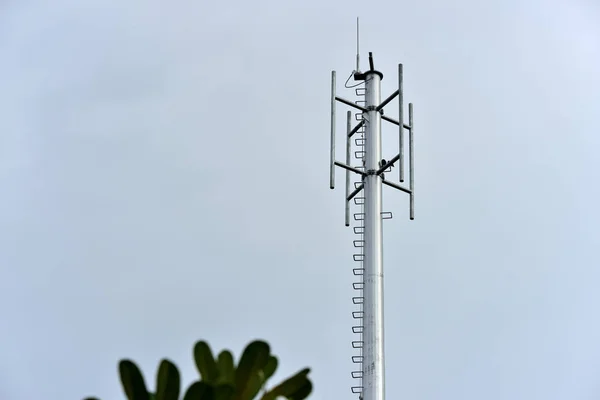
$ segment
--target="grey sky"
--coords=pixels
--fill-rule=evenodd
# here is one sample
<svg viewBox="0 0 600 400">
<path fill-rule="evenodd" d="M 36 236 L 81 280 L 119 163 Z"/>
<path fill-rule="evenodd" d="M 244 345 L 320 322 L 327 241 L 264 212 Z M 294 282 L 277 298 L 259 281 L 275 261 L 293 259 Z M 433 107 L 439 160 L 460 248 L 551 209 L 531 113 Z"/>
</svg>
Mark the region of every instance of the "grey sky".
<svg viewBox="0 0 600 400">
<path fill-rule="evenodd" d="M 186 1 L 4 1 L 0 7 L 0 169 L 0 399 L 76 399 L 95 394 L 106 400 L 122 398 L 115 368 L 119 357 L 136 359 L 152 383 L 158 360 L 165 355 L 182 367 L 186 384 L 195 376 L 190 347 L 202 337 L 216 349 L 230 347 L 237 355 L 251 338 L 266 338 L 283 361 L 277 379 L 305 366 L 313 367 L 314 399 L 350 399 L 352 233 L 343 226 L 342 172 L 336 192 L 328 190 L 329 78 L 334 68 L 341 85 L 354 66 L 354 21 L 361 14 L 363 62 L 369 50 L 384 73 L 383 94 L 394 90 L 397 62 L 405 65 L 405 100 L 415 102 L 417 183 L 416 221 L 408 221 L 406 196 L 386 189 L 384 204 L 396 217 L 385 224 L 387 399 L 439 400 L 597 399 L 600 394 L 599 243 L 598 134 L 600 127 L 600 6 L 594 1 L 426 1 L 374 3 L 369 12 L 366 2 L 281 1 L 209 3 Z M 383 150 L 389 158 L 395 150 L 391 138 Z M 393 139 L 393 127 L 383 133 Z"/>
</svg>

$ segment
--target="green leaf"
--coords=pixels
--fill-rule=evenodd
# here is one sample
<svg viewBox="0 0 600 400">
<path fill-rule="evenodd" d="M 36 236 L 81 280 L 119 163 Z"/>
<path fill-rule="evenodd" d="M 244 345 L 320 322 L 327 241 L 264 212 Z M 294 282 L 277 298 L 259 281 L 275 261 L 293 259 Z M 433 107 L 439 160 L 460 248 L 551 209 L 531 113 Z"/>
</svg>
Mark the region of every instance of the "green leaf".
<svg viewBox="0 0 600 400">
<path fill-rule="evenodd" d="M 196 342 L 194 349 L 194 357 L 196 365 L 201 377 L 202 381 L 209 383 L 215 382 L 218 377 L 218 372 L 216 363 L 213 357 L 211 349 L 207 343 L 203 341 Z"/>
<path fill-rule="evenodd" d="M 263 369 L 258 371 L 258 373 L 250 378 L 245 395 L 244 399 L 254 399 L 261 389 L 265 388 L 265 385 L 267 381 L 274 373 L 277 368 L 278 362 L 277 358 L 274 356 L 269 356 L 266 364 Z"/>
<path fill-rule="evenodd" d="M 265 382 L 272 377 L 276 370 L 278 366 L 278 361 L 277 357 L 273 356 L 269 356 L 268 362 L 267 363 L 263 370 L 264 374 L 264 380 Z"/>
<path fill-rule="evenodd" d="M 224 383 L 226 384 L 220 384 L 215 387 L 214 392 L 214 400 L 230 400 L 234 397 L 235 393 L 235 387 L 234 385 L 229 383 Z"/>
<path fill-rule="evenodd" d="M 202 381 L 197 381 L 191 385 L 186 392 L 184 396 L 183 400 L 215 400 L 214 395 L 213 387 L 206 383 Z"/>
<path fill-rule="evenodd" d="M 293 376 L 287 379 L 272 389 L 264 395 L 261 400 L 275 400 L 279 396 L 281 396 L 290 399 L 296 400 L 296 397 L 292 397 L 297 393 L 301 396 L 308 389 L 305 387 L 310 381 L 307 376 L 311 369 L 307 368 L 302 370 Z M 312 383 L 305 397 L 298 397 L 301 399 L 305 398 L 312 391 Z"/>
<path fill-rule="evenodd" d="M 262 369 L 255 374 L 251 376 L 248 380 L 245 390 L 241 394 L 240 399 L 246 400 L 250 400 L 254 399 L 259 392 L 263 385 L 264 380 L 263 375 Z"/>
<path fill-rule="evenodd" d="M 145 384 L 144 379 L 139 369 L 133 361 L 125 359 L 120 361 L 119 366 L 120 379 L 124 390 L 128 400 L 149 400 L 150 397 Z"/>
<path fill-rule="evenodd" d="M 180 391 L 180 374 L 177 368 L 173 363 L 166 359 L 163 359 L 160 364 L 157 375 L 156 390 L 155 400 L 178 400 Z"/>
<path fill-rule="evenodd" d="M 307 379 L 302 387 L 301 387 L 290 396 L 289 395 L 288 399 L 293 400 L 303 400 L 307 398 L 310 394 L 312 391 L 312 385 L 311 381 Z"/>
<path fill-rule="evenodd" d="M 235 370 L 233 358 L 232 353 L 224 349 L 218 356 L 217 364 L 219 377 L 217 383 L 220 384 L 229 384 L 234 385 L 235 381 Z"/>
<path fill-rule="evenodd" d="M 236 400 L 251 400 L 260 388 L 260 381 L 259 374 L 264 368 L 269 360 L 269 355 L 270 349 L 268 344 L 263 341 L 252 341 L 245 349 L 241 357 L 235 373 Z"/>
</svg>

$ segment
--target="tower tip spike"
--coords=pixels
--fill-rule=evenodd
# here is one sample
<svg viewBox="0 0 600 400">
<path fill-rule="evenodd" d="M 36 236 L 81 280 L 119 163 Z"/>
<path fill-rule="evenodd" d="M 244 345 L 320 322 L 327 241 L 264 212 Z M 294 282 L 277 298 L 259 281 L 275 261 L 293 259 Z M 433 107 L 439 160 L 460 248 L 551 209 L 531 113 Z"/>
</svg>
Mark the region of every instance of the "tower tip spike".
<svg viewBox="0 0 600 400">
<path fill-rule="evenodd" d="M 359 42 L 360 44 L 359 38 L 360 40 L 359 33 L 359 17 L 357 17 L 356 26 L 356 72 L 360 72 L 360 65 L 359 46 Z"/>
</svg>

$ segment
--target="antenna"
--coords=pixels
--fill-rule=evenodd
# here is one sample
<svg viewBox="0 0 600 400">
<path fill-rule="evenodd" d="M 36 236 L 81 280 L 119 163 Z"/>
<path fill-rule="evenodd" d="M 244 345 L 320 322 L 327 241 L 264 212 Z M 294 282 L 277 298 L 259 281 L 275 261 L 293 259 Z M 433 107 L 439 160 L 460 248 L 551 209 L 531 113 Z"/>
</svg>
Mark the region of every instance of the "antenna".
<svg viewBox="0 0 600 400">
<path fill-rule="evenodd" d="M 360 54 L 359 47 L 359 17 L 357 17 L 356 34 L 356 72 L 360 72 L 360 63 L 359 52 Z"/>
<path fill-rule="evenodd" d="M 383 219 L 392 219 L 392 213 L 382 211 L 382 191 L 384 185 L 410 194 L 410 220 L 414 220 L 414 143 L 413 104 L 408 105 L 408 125 L 404 124 L 403 99 L 403 64 L 398 64 L 398 87 L 390 96 L 381 101 L 381 81 L 384 75 L 375 69 L 373 55 L 369 51 L 369 70 L 363 73 L 359 71 L 359 57 L 357 53 L 357 67 L 353 79 L 359 83 L 350 86 L 362 100 L 350 101 L 336 95 L 336 72 L 332 70 L 331 118 L 330 188 L 335 189 L 335 166 L 345 169 L 345 225 L 350 226 L 351 201 L 357 210 L 353 214 L 353 230 L 356 238 L 353 242 L 356 251 L 352 258 L 359 264 L 352 270 L 358 281 L 353 283 L 353 289 L 358 293 L 351 298 L 357 309 L 351 313 L 356 322 L 351 331 L 359 336 L 352 343 L 352 347 L 360 352 L 352 357 L 352 362 L 357 364 L 357 369 L 351 373 L 352 378 L 359 380 L 361 384 L 351 387 L 352 393 L 359 394 L 360 400 L 385 400 L 383 284 Z M 356 124 L 353 128 L 352 111 L 346 112 L 346 163 L 337 162 L 335 150 L 336 106 L 338 102 L 354 109 Z M 398 126 L 398 153 L 387 162 L 382 156 L 382 146 L 381 129 L 382 121 Z M 404 130 L 408 130 L 409 188 L 385 178 L 385 174 L 398 164 L 400 182 L 404 181 Z M 398 96 L 398 120 L 384 115 L 383 108 Z M 352 166 L 352 153 L 359 166 Z M 351 183 L 351 175 L 359 178 L 353 182 L 353 189 Z M 357 50 L 358 54 L 358 21 L 357 17 Z"/>
</svg>

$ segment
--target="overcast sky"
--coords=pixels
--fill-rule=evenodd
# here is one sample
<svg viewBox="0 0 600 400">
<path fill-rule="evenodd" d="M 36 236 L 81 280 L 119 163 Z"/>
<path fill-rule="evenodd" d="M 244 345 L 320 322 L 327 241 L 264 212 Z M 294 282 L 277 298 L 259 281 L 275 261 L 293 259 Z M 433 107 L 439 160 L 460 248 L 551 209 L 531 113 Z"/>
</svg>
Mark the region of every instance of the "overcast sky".
<svg viewBox="0 0 600 400">
<path fill-rule="evenodd" d="M 419 400 L 591 400 L 600 398 L 600 236 L 597 230 L 600 223 L 600 156 L 600 4 L 594 0 L 549 0 L 366 2 L 353 1 L 232 1 L 228 2 L 115 0 L 3 1 L 0 7 L 0 399 L 79 399 L 92 394 L 107 400 L 123 398 L 115 365 L 126 356 L 139 362 L 151 387 L 159 359 L 167 356 L 181 367 L 186 385 L 196 376 L 190 352 L 195 340 L 206 338 L 216 351 L 230 347 L 237 356 L 250 339 L 265 338 L 282 361 L 276 381 L 305 366 L 313 367 L 314 399 L 352 399 L 351 387 L 352 232 L 343 226 L 343 172 L 338 171 L 336 192 L 328 189 L 330 72 L 337 69 L 339 94 L 352 99 L 354 93 L 341 87 L 354 67 L 355 19 L 360 13 L 363 68 L 370 50 L 383 74 L 383 97 L 395 90 L 397 63 L 405 64 L 405 101 L 415 102 L 416 148 L 416 221 L 408 221 L 408 196 L 385 188 L 384 208 L 395 216 L 384 224 L 387 398 Z M 384 126 L 384 156 L 395 155 L 395 127 Z M 339 107 L 338 130 L 344 130 L 344 107 Z M 340 141 L 338 159 L 345 158 Z M 386 114 L 397 115 L 395 105 Z"/>
</svg>

